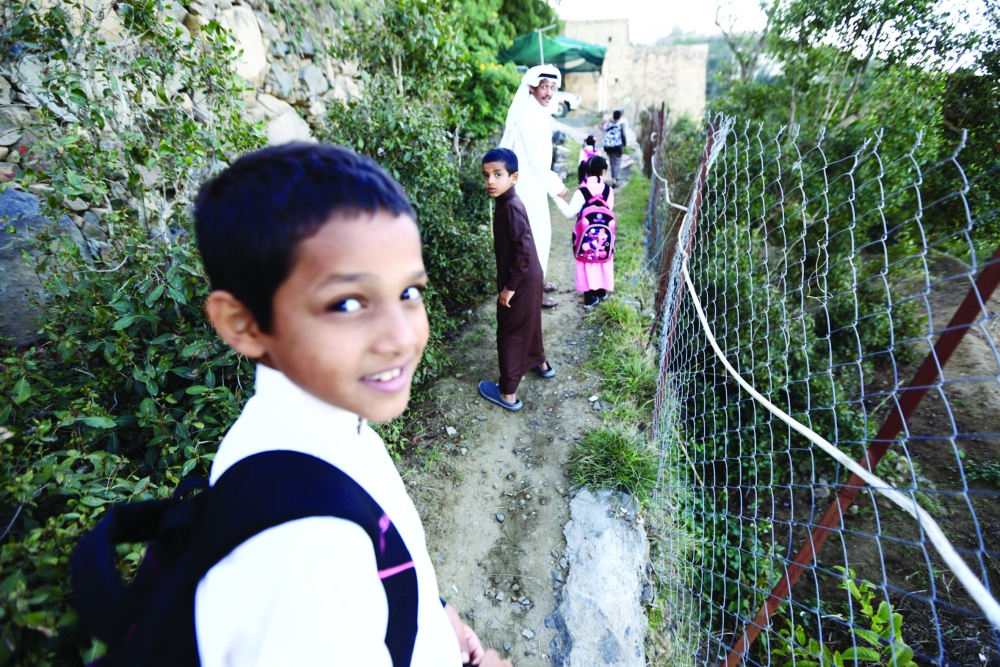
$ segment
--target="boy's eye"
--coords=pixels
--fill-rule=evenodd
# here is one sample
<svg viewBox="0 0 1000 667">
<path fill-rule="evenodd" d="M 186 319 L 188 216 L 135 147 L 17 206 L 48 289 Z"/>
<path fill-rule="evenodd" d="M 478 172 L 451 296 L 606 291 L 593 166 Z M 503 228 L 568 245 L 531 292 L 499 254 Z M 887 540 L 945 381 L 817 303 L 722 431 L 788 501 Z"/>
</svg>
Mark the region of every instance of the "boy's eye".
<svg viewBox="0 0 1000 667">
<path fill-rule="evenodd" d="M 422 289 L 416 286 L 412 286 L 405 289 L 400 297 L 404 300 L 416 300 L 421 298 L 422 294 Z"/>
<path fill-rule="evenodd" d="M 361 304 L 359 300 L 354 298 L 349 298 L 335 303 L 331 306 L 331 310 L 338 312 L 354 312 L 361 309 Z"/>
</svg>

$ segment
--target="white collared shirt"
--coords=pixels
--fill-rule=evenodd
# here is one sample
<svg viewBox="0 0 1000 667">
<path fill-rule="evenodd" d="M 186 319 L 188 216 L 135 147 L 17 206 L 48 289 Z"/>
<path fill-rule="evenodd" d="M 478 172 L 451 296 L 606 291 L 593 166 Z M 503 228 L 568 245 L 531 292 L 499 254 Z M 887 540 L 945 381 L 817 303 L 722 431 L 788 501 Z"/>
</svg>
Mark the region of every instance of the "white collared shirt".
<svg viewBox="0 0 1000 667">
<path fill-rule="evenodd" d="M 370 538 L 356 523 L 332 517 L 315 517 L 286 523 L 263 532 L 244 542 L 208 572 L 198 585 L 195 602 L 195 618 L 199 656 L 202 667 L 248 667 L 334 665 L 376 667 L 392 667 L 385 641 L 388 607 Z M 263 451 L 288 450 L 314 455 L 334 465 L 361 485 L 391 518 L 414 560 L 418 583 L 418 629 L 412 661 L 413 667 L 459 666 L 461 661 L 456 638 L 440 602 L 436 576 L 428 553 L 422 522 L 382 441 L 374 431 L 354 415 L 311 396 L 278 371 L 259 364 L 256 376 L 256 392 L 221 444 L 210 472 L 212 485 L 233 463 Z"/>
</svg>

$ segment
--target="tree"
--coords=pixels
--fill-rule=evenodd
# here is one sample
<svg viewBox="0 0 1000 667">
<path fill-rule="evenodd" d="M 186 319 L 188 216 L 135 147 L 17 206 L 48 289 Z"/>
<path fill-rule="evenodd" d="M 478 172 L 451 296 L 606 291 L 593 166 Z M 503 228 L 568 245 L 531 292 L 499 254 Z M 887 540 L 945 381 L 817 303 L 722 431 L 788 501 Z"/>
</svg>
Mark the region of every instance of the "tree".
<svg viewBox="0 0 1000 667">
<path fill-rule="evenodd" d="M 544 0 L 503 0 L 498 13 L 504 27 L 508 30 L 510 39 L 556 23 L 561 30 L 561 23 L 554 9 Z"/>
</svg>

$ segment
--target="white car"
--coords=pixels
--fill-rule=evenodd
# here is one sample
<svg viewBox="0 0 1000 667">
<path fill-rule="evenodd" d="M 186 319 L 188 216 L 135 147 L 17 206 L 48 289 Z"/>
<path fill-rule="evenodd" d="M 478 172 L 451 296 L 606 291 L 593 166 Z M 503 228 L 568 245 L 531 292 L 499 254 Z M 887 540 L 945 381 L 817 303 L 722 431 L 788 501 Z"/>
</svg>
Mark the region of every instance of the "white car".
<svg viewBox="0 0 1000 667">
<path fill-rule="evenodd" d="M 556 90 L 551 101 L 557 105 L 557 110 L 555 115 L 558 117 L 564 117 L 572 110 L 576 110 L 580 105 L 582 101 L 581 96 L 575 94 L 564 90 Z"/>
</svg>

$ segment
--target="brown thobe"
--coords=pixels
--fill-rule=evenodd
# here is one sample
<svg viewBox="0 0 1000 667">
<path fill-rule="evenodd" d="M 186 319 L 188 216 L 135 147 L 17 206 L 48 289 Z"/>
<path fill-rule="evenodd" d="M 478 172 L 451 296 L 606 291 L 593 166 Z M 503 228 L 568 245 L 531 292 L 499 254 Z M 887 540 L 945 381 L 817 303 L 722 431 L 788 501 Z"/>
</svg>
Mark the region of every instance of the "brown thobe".
<svg viewBox="0 0 1000 667">
<path fill-rule="evenodd" d="M 507 192 L 496 198 L 496 210 L 493 221 L 494 244 L 497 264 L 497 286 L 498 294 L 506 288 L 516 292 L 507 307 L 497 304 L 497 341 L 500 375 L 499 389 L 504 394 L 514 394 L 524 373 L 546 362 L 542 340 L 541 311 L 543 273 L 537 254 L 525 207 L 512 186 Z"/>
</svg>

